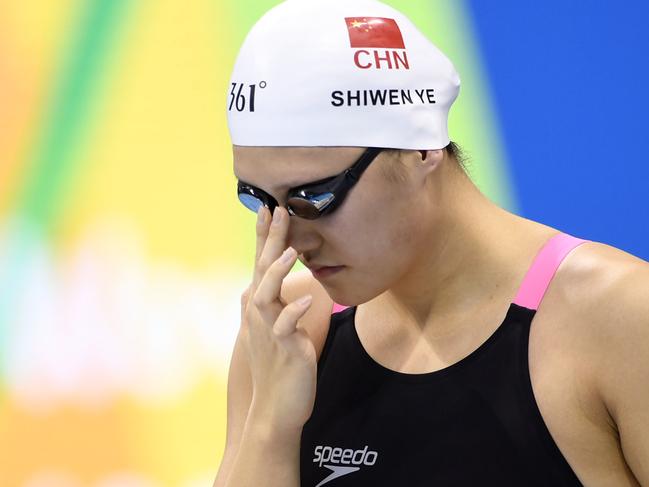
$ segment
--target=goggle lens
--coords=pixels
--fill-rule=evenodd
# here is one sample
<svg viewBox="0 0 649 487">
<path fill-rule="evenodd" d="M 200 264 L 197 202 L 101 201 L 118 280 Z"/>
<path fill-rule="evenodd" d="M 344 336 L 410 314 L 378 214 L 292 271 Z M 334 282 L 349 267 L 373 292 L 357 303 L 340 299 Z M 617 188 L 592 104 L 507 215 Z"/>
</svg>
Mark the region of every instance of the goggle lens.
<svg viewBox="0 0 649 487">
<path fill-rule="evenodd" d="M 315 219 L 319 217 L 320 213 L 316 207 L 308 201 L 304 199 L 298 198 L 290 198 L 287 203 L 289 214 L 297 216 L 301 218 L 310 219 Z"/>
<path fill-rule="evenodd" d="M 239 199 L 245 207 L 256 213 L 257 213 L 259 209 L 264 203 L 258 198 L 249 194 L 245 193 L 239 193 Z"/>
</svg>

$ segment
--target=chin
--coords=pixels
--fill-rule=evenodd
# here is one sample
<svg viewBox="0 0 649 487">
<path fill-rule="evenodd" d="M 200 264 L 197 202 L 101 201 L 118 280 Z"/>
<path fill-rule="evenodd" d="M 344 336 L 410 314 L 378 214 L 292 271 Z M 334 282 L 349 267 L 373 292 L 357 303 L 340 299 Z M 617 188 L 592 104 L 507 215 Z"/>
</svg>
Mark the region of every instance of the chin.
<svg viewBox="0 0 649 487">
<path fill-rule="evenodd" d="M 337 286 L 332 286 L 323 284 L 323 286 L 332 300 L 336 303 L 343 306 L 351 307 L 360 305 L 370 301 L 382 293 L 379 292 L 362 292 L 367 290 L 360 287 L 362 286 L 350 284 L 350 288 L 345 289 Z"/>
</svg>

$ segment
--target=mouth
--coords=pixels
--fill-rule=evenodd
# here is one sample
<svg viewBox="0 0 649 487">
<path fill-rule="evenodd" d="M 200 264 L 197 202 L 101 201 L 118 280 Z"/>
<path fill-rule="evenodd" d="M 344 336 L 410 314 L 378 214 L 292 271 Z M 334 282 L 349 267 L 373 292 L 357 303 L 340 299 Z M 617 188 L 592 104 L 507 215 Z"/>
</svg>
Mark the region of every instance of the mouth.
<svg viewBox="0 0 649 487">
<path fill-rule="evenodd" d="M 316 279 L 321 279 L 332 275 L 337 273 L 342 270 L 346 266 L 325 266 L 323 267 L 310 267 L 311 272 Z"/>
</svg>

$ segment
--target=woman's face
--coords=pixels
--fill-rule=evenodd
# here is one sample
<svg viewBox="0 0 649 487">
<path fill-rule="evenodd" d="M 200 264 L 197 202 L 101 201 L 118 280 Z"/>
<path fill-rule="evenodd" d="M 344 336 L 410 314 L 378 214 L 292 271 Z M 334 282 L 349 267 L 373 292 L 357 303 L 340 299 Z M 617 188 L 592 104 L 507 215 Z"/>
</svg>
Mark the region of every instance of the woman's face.
<svg viewBox="0 0 649 487">
<path fill-rule="evenodd" d="M 354 305 L 366 302 L 390 288 L 415 265 L 424 250 L 429 228 L 434 224 L 433 203 L 426 188 L 426 172 L 416 167 L 416 158 L 422 159 L 420 151 L 408 151 L 404 156 L 414 164 L 406 163 L 404 179 L 397 182 L 387 179 L 381 166 L 385 164 L 400 164 L 394 155 L 382 152 L 369 166 L 338 208 L 314 221 L 291 216 L 286 244 L 296 249 L 302 263 L 311 266 L 345 266 L 341 271 L 318 279 L 334 301 L 344 305 Z M 288 189 L 338 174 L 352 165 L 365 152 L 363 148 L 234 147 L 234 170 L 238 179 L 261 189 L 271 195 L 284 207 Z"/>
</svg>

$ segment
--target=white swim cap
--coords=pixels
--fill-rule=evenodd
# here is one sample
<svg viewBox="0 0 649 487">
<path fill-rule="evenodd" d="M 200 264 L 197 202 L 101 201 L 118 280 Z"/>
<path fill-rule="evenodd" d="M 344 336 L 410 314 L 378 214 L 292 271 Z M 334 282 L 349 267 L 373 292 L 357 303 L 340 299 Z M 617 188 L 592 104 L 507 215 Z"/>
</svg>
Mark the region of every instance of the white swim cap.
<svg viewBox="0 0 649 487">
<path fill-rule="evenodd" d="M 233 144 L 244 146 L 352 146 L 423 150 L 444 148 L 450 141 L 448 133 L 448 112 L 459 92 L 460 78 L 450 60 L 419 31 L 405 15 L 377 0 L 286 0 L 265 14 L 249 32 L 239 52 L 232 75 L 227 102 L 228 123 Z"/>
</svg>

